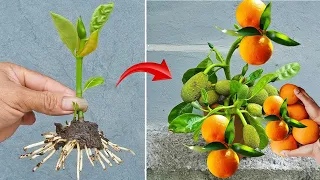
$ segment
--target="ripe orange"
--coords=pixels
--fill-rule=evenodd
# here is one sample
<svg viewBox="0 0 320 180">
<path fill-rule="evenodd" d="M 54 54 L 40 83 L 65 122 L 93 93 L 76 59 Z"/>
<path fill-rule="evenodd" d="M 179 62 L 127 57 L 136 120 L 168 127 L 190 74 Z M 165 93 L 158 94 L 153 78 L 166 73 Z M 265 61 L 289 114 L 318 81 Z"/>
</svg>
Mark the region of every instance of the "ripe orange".
<svg viewBox="0 0 320 180">
<path fill-rule="evenodd" d="M 289 116 L 290 117 L 294 119 L 297 120 L 301 121 L 300 120 L 306 119 L 308 118 L 308 114 L 304 106 L 304 105 L 297 103 L 296 104 L 290 105 L 289 104 L 287 108 Z"/>
<path fill-rule="evenodd" d="M 296 141 L 292 135 L 289 135 L 287 138 L 281 141 L 272 141 L 270 142 L 270 146 L 272 151 L 280 156 L 283 156 L 280 153 L 281 151 L 286 150 L 293 150 L 298 148 L 297 142 Z"/>
<path fill-rule="evenodd" d="M 267 135 L 271 140 L 276 141 L 280 141 L 286 138 L 289 131 L 288 125 L 283 121 L 281 120 L 277 121 L 271 121 L 267 123 L 266 128 L 265 130 Z"/>
<path fill-rule="evenodd" d="M 293 136 L 297 142 L 298 142 L 303 145 L 309 144 L 313 143 L 317 141 L 319 137 L 319 129 L 318 124 L 314 121 L 309 119 L 306 119 L 299 121 L 306 126 L 308 127 L 304 128 L 296 128 L 294 127 L 292 131 Z"/>
<path fill-rule="evenodd" d="M 236 10 L 236 18 L 240 26 L 244 27 L 248 27 L 249 26 L 259 28 L 260 24 L 260 18 L 266 6 L 261 0 L 243 0 L 239 5 Z"/>
<path fill-rule="evenodd" d="M 280 90 L 280 96 L 284 99 L 288 98 L 288 105 L 291 105 L 297 103 L 299 99 L 298 98 L 294 93 L 294 89 L 298 88 L 297 87 L 296 85 L 292 84 L 286 84 L 282 86 Z"/>
<path fill-rule="evenodd" d="M 270 115 L 275 115 L 279 116 L 280 114 L 280 108 L 283 102 L 283 99 L 279 96 L 270 96 L 264 101 L 263 108 L 263 109 L 265 113 L 267 116 Z"/>
<path fill-rule="evenodd" d="M 231 149 L 222 149 L 224 150 L 219 150 L 211 151 L 207 159 L 207 165 L 210 172 L 215 176 L 219 178 L 227 178 L 231 176 L 237 171 L 239 163 L 239 158 L 237 154 Z"/>
<path fill-rule="evenodd" d="M 244 61 L 251 65 L 261 65 L 266 63 L 270 58 L 272 54 L 273 50 L 273 46 L 269 38 L 263 35 L 263 36 L 258 35 L 256 36 L 247 36 L 243 38 L 239 45 L 239 49 L 240 55 Z"/>
<path fill-rule="evenodd" d="M 224 142 L 224 140 L 225 136 L 224 136 L 226 128 L 228 125 L 229 121 L 225 116 L 219 115 L 213 115 L 209 117 L 208 117 L 203 123 L 201 128 L 202 136 L 207 143 L 216 142 Z"/>
</svg>

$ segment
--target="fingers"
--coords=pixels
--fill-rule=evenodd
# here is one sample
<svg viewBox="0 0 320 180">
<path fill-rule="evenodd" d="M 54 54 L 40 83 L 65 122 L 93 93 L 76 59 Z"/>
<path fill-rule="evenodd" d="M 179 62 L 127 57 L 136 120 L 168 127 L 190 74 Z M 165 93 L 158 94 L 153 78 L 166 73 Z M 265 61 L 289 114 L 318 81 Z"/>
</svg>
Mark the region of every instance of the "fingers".
<svg viewBox="0 0 320 180">
<path fill-rule="evenodd" d="M 21 125 L 30 125 L 34 124 L 34 123 L 36 120 L 34 112 L 31 111 L 27 113 L 22 117 Z"/>
<path fill-rule="evenodd" d="M 308 144 L 310 145 L 305 145 L 297 149 L 289 151 L 290 150 L 285 150 L 280 152 L 281 155 L 288 157 L 308 157 L 312 156 L 313 146 L 313 144 Z"/>
<path fill-rule="evenodd" d="M 21 97 L 22 101 L 20 101 L 20 105 L 25 111 L 26 112 L 32 111 L 33 110 L 44 114 L 51 115 L 64 115 L 73 113 L 74 109 L 73 106 L 73 102 L 77 103 L 78 104 L 80 109 L 84 111 L 86 111 L 88 107 L 88 102 L 84 99 L 77 98 L 75 97 L 67 96 L 63 93 L 44 91 L 43 92 L 31 90 L 26 88 L 24 88 Z"/>
<path fill-rule="evenodd" d="M 10 126 L 0 130 L 0 142 L 2 142 L 12 136 L 19 126 L 21 122 L 21 120 L 20 120 L 16 122 Z"/>
<path fill-rule="evenodd" d="M 69 88 L 51 78 L 39 73 L 22 67 L 14 64 L 11 64 L 12 69 L 16 75 L 20 83 L 24 86 L 33 90 L 40 91 L 45 91 L 58 92 L 68 94 L 72 96 L 75 96 L 75 92 Z"/>
<path fill-rule="evenodd" d="M 319 106 L 316 103 L 305 91 L 305 90 L 299 87 L 294 90 L 295 95 L 299 98 L 304 105 L 310 117 L 313 119 L 317 118 L 318 115 L 320 110 Z"/>
</svg>

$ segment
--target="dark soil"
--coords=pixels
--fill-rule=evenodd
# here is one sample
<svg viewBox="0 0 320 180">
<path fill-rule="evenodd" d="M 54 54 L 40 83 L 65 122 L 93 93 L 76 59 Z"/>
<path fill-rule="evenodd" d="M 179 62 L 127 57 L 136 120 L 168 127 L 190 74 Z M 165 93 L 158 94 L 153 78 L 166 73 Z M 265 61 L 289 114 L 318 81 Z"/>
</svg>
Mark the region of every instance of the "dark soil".
<svg viewBox="0 0 320 180">
<path fill-rule="evenodd" d="M 100 136 L 97 124 L 92 122 L 86 121 L 78 121 L 72 120 L 70 126 L 63 126 L 63 125 L 59 123 L 55 123 L 56 129 L 56 133 L 64 139 L 66 139 L 69 141 L 76 140 L 79 142 L 81 150 L 82 149 L 86 148 L 85 147 L 86 144 L 87 148 L 95 148 L 102 149 L 103 147 L 101 140 L 102 137 Z M 55 148 L 59 148 L 62 144 L 61 144 Z"/>
</svg>

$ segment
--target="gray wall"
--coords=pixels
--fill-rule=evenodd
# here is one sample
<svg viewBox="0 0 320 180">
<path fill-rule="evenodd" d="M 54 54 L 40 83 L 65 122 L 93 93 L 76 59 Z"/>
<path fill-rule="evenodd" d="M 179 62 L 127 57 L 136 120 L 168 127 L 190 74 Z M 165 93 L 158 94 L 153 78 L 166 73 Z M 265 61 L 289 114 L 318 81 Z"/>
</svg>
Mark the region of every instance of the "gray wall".
<svg viewBox="0 0 320 180">
<path fill-rule="evenodd" d="M 148 103 L 148 128 L 155 128 L 161 125 L 167 125 L 167 116 L 172 108 L 177 104 L 181 102 L 180 93 L 182 85 L 181 79 L 183 74 L 187 69 L 195 67 L 201 60 L 205 58 L 209 50 L 206 44 L 208 42 L 213 43 L 225 56 L 235 38 L 226 35 L 214 28 L 215 25 L 226 28 L 233 28 L 233 24 L 236 22 L 235 15 L 235 11 L 239 2 L 231 1 L 169 1 L 153 1 L 148 1 L 147 8 L 147 12 L 148 24 L 147 25 L 148 61 L 153 61 L 160 62 L 165 58 L 171 71 L 173 80 L 168 81 L 154 82 L 150 82 L 151 76 L 148 77 L 147 95 Z M 319 12 L 320 2 L 315 1 L 297 2 L 273 1 L 272 16 L 272 22 L 269 28 L 282 32 L 297 40 L 302 45 L 295 47 L 286 47 L 273 43 L 274 47 L 274 52 L 271 58 L 262 68 L 267 72 L 272 72 L 283 65 L 292 62 L 299 62 L 302 68 L 299 75 L 289 81 L 274 83 L 278 88 L 285 83 L 292 83 L 302 86 L 318 103 L 320 98 L 318 91 L 320 87 L 319 74 L 320 60 L 319 22 L 320 16 Z M 232 61 L 232 71 L 233 75 L 238 74 L 245 63 L 241 58 L 238 51 L 235 51 Z M 249 72 L 259 68 L 250 66 Z M 224 78 L 223 73 L 218 76 Z"/>
<path fill-rule="evenodd" d="M 122 72 L 131 65 L 144 60 L 144 0 L 115 0 L 115 9 L 108 22 L 101 32 L 99 46 L 96 52 L 85 59 L 84 64 L 84 81 L 93 75 L 100 75 L 105 77 L 105 84 L 100 87 L 88 90 L 84 96 L 89 101 L 89 108 L 85 119 L 97 122 L 108 138 L 114 142 L 133 149 L 137 155 L 132 157 L 129 153 L 118 154 L 125 162 L 120 166 L 115 166 L 104 171 L 98 163 L 94 169 L 87 159 L 84 163 L 85 165 L 81 175 L 82 179 L 144 179 L 144 145 L 145 141 L 144 120 L 144 74 L 133 74 L 125 80 L 115 89 L 115 85 Z M 88 25 L 93 11 L 98 5 L 110 1 L 45 1 L 36 0 L 30 1 L 20 1 L 16 0 L 8 1 L 0 0 L 0 61 L 9 61 L 50 76 L 55 79 L 72 88 L 75 88 L 75 61 L 70 53 L 60 40 L 49 15 L 49 11 L 53 11 L 62 15 L 75 22 L 78 16 L 82 15 L 84 22 Z M 23 151 L 22 147 L 28 144 L 42 140 L 40 133 L 55 130 L 53 122 L 65 122 L 65 120 L 71 120 L 72 116 L 52 117 L 36 114 L 37 121 L 32 127 L 20 127 L 13 137 L 0 144 L 0 180 L 13 180 L 22 179 L 26 180 L 37 179 L 46 179 L 50 180 L 61 179 L 69 180 L 76 179 L 76 153 L 72 153 L 66 164 L 66 170 L 57 172 L 54 170 L 57 157 L 51 159 L 33 174 L 31 170 L 41 158 L 34 161 L 17 159 Z"/>
</svg>

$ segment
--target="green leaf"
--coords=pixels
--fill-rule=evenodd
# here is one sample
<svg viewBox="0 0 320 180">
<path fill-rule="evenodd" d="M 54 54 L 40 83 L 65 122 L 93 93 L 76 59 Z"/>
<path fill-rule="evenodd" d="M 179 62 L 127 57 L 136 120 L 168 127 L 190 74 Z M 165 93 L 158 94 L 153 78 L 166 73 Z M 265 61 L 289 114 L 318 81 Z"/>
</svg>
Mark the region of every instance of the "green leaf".
<svg viewBox="0 0 320 180">
<path fill-rule="evenodd" d="M 307 126 L 296 120 L 289 117 L 285 117 L 284 119 L 286 123 L 290 126 L 298 128 L 303 128 L 307 127 Z"/>
<path fill-rule="evenodd" d="M 263 119 L 259 117 L 254 117 L 249 114 L 246 114 L 246 118 L 250 124 L 251 125 L 255 128 L 259 135 L 260 141 L 259 145 L 259 149 L 261 149 L 261 150 L 267 147 L 269 142 L 269 139 L 265 131 L 265 130 L 262 125 L 261 122 Z"/>
<path fill-rule="evenodd" d="M 220 142 L 214 142 L 210 143 L 205 146 L 204 145 L 204 149 L 206 149 L 208 151 L 219 150 L 223 149 L 227 149 L 225 145 Z"/>
<path fill-rule="evenodd" d="M 217 26 L 216 27 L 217 29 L 226 34 L 232 36 L 242 36 L 240 35 L 239 34 L 237 31 L 224 29 Z"/>
<path fill-rule="evenodd" d="M 91 33 L 97 30 L 100 30 L 108 20 L 111 13 L 112 13 L 114 5 L 114 3 L 106 3 L 108 4 L 104 4 L 97 7 L 92 15 L 90 23 L 90 31 Z"/>
<path fill-rule="evenodd" d="M 300 64 L 295 62 L 294 63 L 290 63 L 283 66 L 276 71 L 276 72 L 278 75 L 277 81 L 278 80 L 288 80 L 292 78 L 298 74 L 300 70 Z"/>
<path fill-rule="evenodd" d="M 168 116 L 168 122 L 171 123 L 173 119 L 174 120 L 177 117 L 183 114 L 188 113 L 192 113 L 193 109 L 193 105 L 192 107 L 191 103 L 189 103 L 183 102 L 179 104 L 173 108 Z"/>
<path fill-rule="evenodd" d="M 234 24 L 235 29 L 239 30 L 240 29 L 242 28 L 237 24 Z"/>
<path fill-rule="evenodd" d="M 286 35 L 279 32 L 278 32 L 271 30 L 269 32 L 268 30 L 266 34 L 267 36 L 267 37 L 271 39 L 273 41 L 279 44 L 286 46 L 297 46 L 301 44 L 297 42 L 290 38 Z"/>
<path fill-rule="evenodd" d="M 251 73 L 248 77 L 246 81 L 246 84 L 249 84 L 260 78 L 263 72 L 263 69 L 259 69 Z"/>
<path fill-rule="evenodd" d="M 243 66 L 241 75 L 244 76 L 245 76 L 246 72 L 247 74 L 248 68 L 248 64 L 244 65 L 246 66 Z"/>
<path fill-rule="evenodd" d="M 287 116 L 287 100 L 288 102 L 287 97 L 282 104 L 280 108 L 280 113 L 281 117 L 283 117 Z"/>
<path fill-rule="evenodd" d="M 76 24 L 77 29 L 77 33 L 79 38 L 81 39 L 85 39 L 86 37 L 87 36 L 85 27 L 83 22 L 81 16 L 80 16 L 77 21 L 77 26 Z"/>
<path fill-rule="evenodd" d="M 205 153 L 203 152 L 207 152 L 210 151 L 201 146 L 192 146 L 184 145 L 191 150 L 192 150 L 196 152 Z"/>
<path fill-rule="evenodd" d="M 206 58 L 198 64 L 197 68 L 206 68 L 211 65 L 213 64 L 213 63 L 210 57 L 208 57 Z"/>
<path fill-rule="evenodd" d="M 50 12 L 53 22 L 59 34 L 61 39 L 63 42 L 73 54 L 75 54 L 75 50 L 77 46 L 78 42 L 78 37 L 76 28 L 74 26 L 69 20 L 62 16 L 61 15 Z"/>
<path fill-rule="evenodd" d="M 194 142 L 198 142 L 200 133 L 201 131 L 201 126 L 200 126 L 194 131 L 193 136 L 193 138 Z"/>
<path fill-rule="evenodd" d="M 208 105 L 208 95 L 206 89 L 202 88 L 201 91 L 201 95 L 203 102 L 207 107 Z"/>
<path fill-rule="evenodd" d="M 233 80 L 231 80 L 230 83 L 230 95 L 232 96 L 238 92 L 242 85 L 239 81 Z"/>
<path fill-rule="evenodd" d="M 225 134 L 225 142 L 229 144 L 233 144 L 232 143 L 234 140 L 235 136 L 235 132 L 234 119 L 235 121 L 234 115 L 229 122 L 229 123 L 226 129 Z"/>
<path fill-rule="evenodd" d="M 80 53 L 77 54 L 82 57 L 83 57 L 88 55 L 94 51 L 95 51 L 98 46 L 99 35 L 99 31 L 98 30 L 96 31 L 92 32 L 86 43 L 84 47 Z"/>
<path fill-rule="evenodd" d="M 192 107 L 196 109 L 201 110 L 202 106 L 200 105 L 198 101 L 195 101 L 191 103 Z"/>
<path fill-rule="evenodd" d="M 201 115 L 189 113 L 185 113 L 172 120 L 169 126 L 169 130 L 175 133 L 187 133 L 194 132 L 201 124 L 205 118 L 206 117 L 201 116 Z"/>
<path fill-rule="evenodd" d="M 102 77 L 96 76 L 98 77 L 92 77 L 89 79 L 87 81 L 84 86 L 83 92 L 84 92 L 88 89 L 93 87 L 98 86 L 104 83 L 104 78 Z"/>
<path fill-rule="evenodd" d="M 257 94 L 263 89 L 264 89 L 264 88 L 266 85 L 267 84 L 278 74 L 274 73 L 270 73 L 268 74 L 267 74 L 260 78 L 258 82 L 254 85 L 251 95 L 250 99 L 251 98 L 253 97 Z"/>
<path fill-rule="evenodd" d="M 216 54 L 216 59 L 220 62 L 224 62 L 224 59 L 221 53 L 215 49 L 214 50 Z"/>
<path fill-rule="evenodd" d="M 237 31 L 238 34 L 242 36 L 252 36 L 261 35 L 260 31 L 253 27 L 246 27 L 244 28 L 243 28 Z"/>
<path fill-rule="evenodd" d="M 204 68 L 194 68 L 187 70 L 184 74 L 182 80 L 183 84 L 185 84 L 191 77 L 200 72 L 202 72 L 206 69 Z"/>
<path fill-rule="evenodd" d="M 248 157 L 257 157 L 262 156 L 265 154 L 252 148 L 248 146 L 240 144 L 241 143 L 234 143 L 231 147 L 235 152 Z"/>
<path fill-rule="evenodd" d="M 208 45 L 210 49 L 213 49 L 214 47 L 212 43 L 208 42 Z"/>
<path fill-rule="evenodd" d="M 260 21 L 260 29 L 264 30 L 268 30 L 267 29 L 269 26 L 271 22 L 271 12 L 272 2 L 270 2 L 266 7 L 264 11 L 261 16 Z"/>
<path fill-rule="evenodd" d="M 211 83 L 215 84 L 217 82 L 218 78 L 215 72 L 211 70 L 213 72 L 208 72 L 211 74 L 208 74 L 208 79 Z"/>
<path fill-rule="evenodd" d="M 270 116 L 266 116 L 264 119 L 267 121 L 276 121 L 280 120 L 278 116 L 274 115 L 268 115 Z"/>
</svg>

